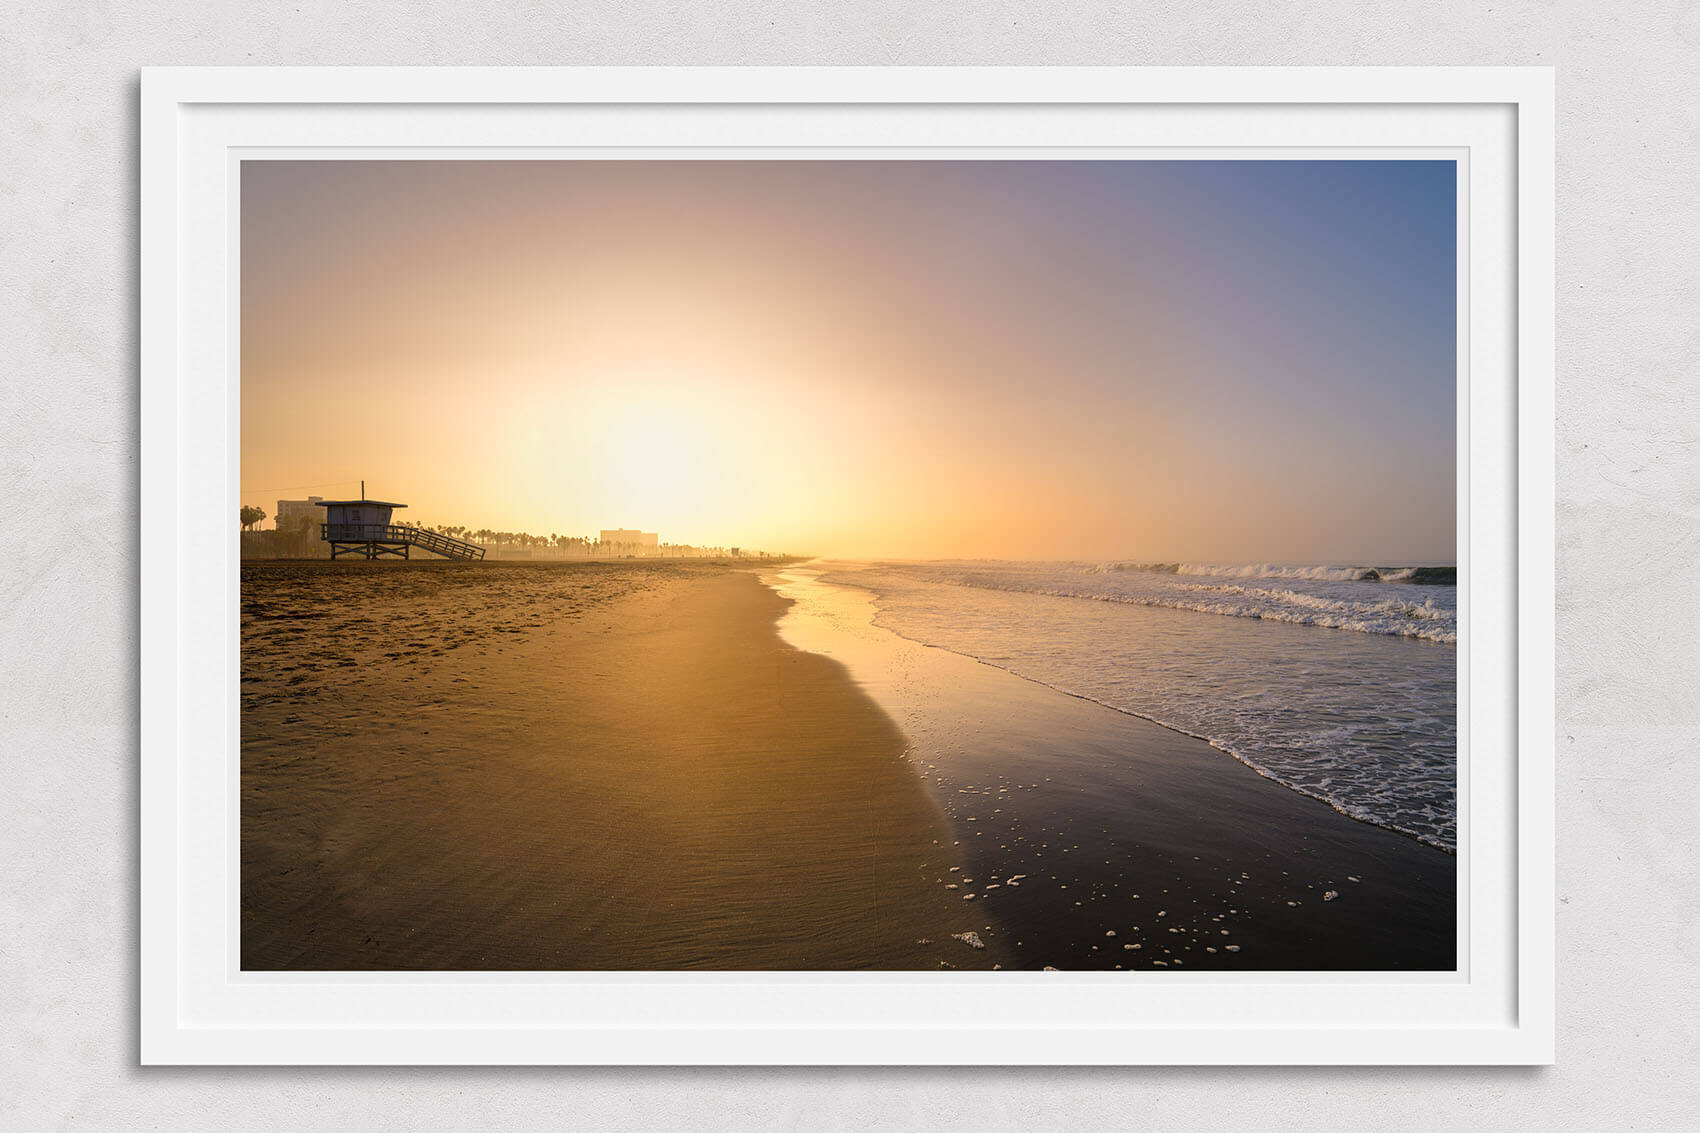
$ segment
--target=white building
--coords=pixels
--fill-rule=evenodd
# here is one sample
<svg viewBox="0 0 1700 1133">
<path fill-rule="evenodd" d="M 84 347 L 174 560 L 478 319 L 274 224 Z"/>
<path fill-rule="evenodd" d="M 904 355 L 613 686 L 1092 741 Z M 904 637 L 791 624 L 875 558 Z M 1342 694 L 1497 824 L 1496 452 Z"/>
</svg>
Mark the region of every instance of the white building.
<svg viewBox="0 0 1700 1133">
<path fill-rule="evenodd" d="M 316 538 L 318 525 L 325 521 L 324 505 L 321 497 L 311 496 L 304 500 L 278 500 L 274 520 L 276 529 L 282 531 L 292 531 L 301 527 L 304 523 L 311 526 Z"/>
</svg>

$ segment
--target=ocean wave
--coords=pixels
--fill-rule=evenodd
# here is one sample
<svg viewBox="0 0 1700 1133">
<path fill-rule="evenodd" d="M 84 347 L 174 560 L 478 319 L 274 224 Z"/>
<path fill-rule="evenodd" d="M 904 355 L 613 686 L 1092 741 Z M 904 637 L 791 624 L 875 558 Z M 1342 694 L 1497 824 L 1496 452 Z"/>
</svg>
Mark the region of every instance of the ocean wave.
<svg viewBox="0 0 1700 1133">
<path fill-rule="evenodd" d="M 1114 562 L 1090 567 L 1093 572 L 1136 572 L 1182 576 L 1270 579 L 1296 579 L 1322 581 L 1400 582 L 1434 585 L 1456 585 L 1456 568 L 1449 566 L 1364 566 L 1249 564 L 1212 564 L 1177 562 Z"/>
<path fill-rule="evenodd" d="M 1438 596 L 1416 602 L 1388 597 L 1379 585 L 1364 586 L 1365 580 L 1323 576 L 1322 571 L 1343 572 L 1349 568 L 1279 568 L 1292 574 L 1253 573 L 1249 567 L 1236 574 L 1223 568 L 1215 573 L 1193 572 L 1200 579 L 1278 579 L 1288 581 L 1355 585 L 1306 590 L 1286 587 L 1260 587 L 1224 582 L 1192 582 L 1153 571 L 1149 579 L 1129 579 L 1126 573 L 1097 566 L 1023 566 L 991 570 L 934 565 L 926 569 L 932 581 L 978 588 L 1224 615 L 1355 632 L 1412 638 L 1444 644 L 1457 644 L 1458 631 L 1455 605 Z"/>
<path fill-rule="evenodd" d="M 1220 586 L 1207 589 L 1335 614 L 1348 621 L 1357 621 L 1367 618 L 1393 621 L 1435 622 L 1442 624 L 1452 636 L 1444 640 L 1455 640 L 1455 611 L 1438 604 L 1432 599 L 1417 603 L 1394 599 L 1380 599 L 1368 602 L 1344 600 L 1286 589 L 1252 588 L 1236 586 Z M 1424 636 L 1400 630 L 1398 636 Z"/>
</svg>

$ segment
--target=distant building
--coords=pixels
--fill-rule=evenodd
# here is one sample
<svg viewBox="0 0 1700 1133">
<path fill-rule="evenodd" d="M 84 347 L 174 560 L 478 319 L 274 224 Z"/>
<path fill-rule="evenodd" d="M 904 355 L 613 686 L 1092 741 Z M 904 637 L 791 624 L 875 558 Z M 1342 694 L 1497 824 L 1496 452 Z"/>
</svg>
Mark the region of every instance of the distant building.
<svg viewBox="0 0 1700 1133">
<path fill-rule="evenodd" d="M 304 500 L 278 500 L 274 520 L 276 529 L 280 531 L 295 531 L 305 525 L 312 527 L 316 539 L 318 526 L 326 519 L 323 509 L 322 497 L 311 496 Z"/>
<path fill-rule="evenodd" d="M 658 534 L 629 529 L 605 529 L 600 532 L 600 542 L 604 544 L 634 545 L 643 548 L 656 549 L 659 545 Z"/>
</svg>

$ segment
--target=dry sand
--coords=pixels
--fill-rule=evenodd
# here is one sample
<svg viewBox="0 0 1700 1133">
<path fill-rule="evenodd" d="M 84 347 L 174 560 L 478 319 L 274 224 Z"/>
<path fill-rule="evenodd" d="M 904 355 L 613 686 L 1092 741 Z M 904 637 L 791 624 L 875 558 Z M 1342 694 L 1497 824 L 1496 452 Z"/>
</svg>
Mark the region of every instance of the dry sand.
<svg viewBox="0 0 1700 1133">
<path fill-rule="evenodd" d="M 955 861 L 946 819 L 903 757 L 904 737 L 835 661 L 785 645 L 773 628 L 786 603 L 745 570 L 681 563 L 517 565 L 295 563 L 243 565 L 242 966 L 246 969 L 810 969 L 988 967 L 1004 958 L 1000 944 L 979 951 L 950 938 L 986 924 L 935 881 Z"/>
</svg>

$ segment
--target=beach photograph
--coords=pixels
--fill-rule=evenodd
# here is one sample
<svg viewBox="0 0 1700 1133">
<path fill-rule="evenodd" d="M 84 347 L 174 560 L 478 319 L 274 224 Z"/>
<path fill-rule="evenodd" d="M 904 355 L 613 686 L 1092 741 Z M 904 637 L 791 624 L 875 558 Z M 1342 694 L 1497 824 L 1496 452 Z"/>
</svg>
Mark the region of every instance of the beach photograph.
<svg viewBox="0 0 1700 1133">
<path fill-rule="evenodd" d="M 940 159 L 900 156 L 823 160 L 245 160 L 240 163 L 240 598 L 239 953 L 243 971 L 970 971 L 1446 973 L 1460 969 L 1458 167 L 1452 160 L 1264 158 Z"/>
</svg>

